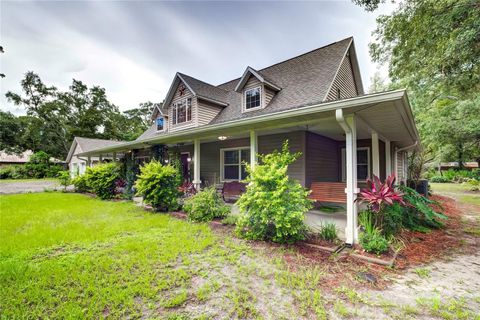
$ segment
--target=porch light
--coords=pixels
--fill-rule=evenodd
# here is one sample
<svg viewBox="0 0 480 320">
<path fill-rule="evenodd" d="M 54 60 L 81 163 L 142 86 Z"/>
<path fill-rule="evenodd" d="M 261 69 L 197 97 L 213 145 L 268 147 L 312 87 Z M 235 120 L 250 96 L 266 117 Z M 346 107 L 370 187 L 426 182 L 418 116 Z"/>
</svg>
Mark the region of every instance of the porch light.
<svg viewBox="0 0 480 320">
<path fill-rule="evenodd" d="M 188 157 L 187 160 L 187 162 L 191 162 L 192 158 L 191 160 L 191 157 Z"/>
<path fill-rule="evenodd" d="M 167 163 L 169 163 L 169 159 L 165 159 L 165 163 L 169 164 Z"/>
<path fill-rule="evenodd" d="M 227 139 L 227 136 L 219 136 L 218 139 L 222 141 Z"/>
</svg>

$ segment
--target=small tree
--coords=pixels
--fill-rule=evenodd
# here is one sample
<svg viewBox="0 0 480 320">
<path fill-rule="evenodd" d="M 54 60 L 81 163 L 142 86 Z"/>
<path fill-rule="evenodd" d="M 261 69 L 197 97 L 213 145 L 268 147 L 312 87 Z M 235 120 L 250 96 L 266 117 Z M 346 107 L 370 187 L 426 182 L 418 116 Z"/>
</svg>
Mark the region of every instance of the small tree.
<svg viewBox="0 0 480 320">
<path fill-rule="evenodd" d="M 64 191 L 66 191 L 67 187 L 71 184 L 70 172 L 68 171 L 60 171 L 57 176 L 60 182 L 60 184 L 64 187 Z"/>
<path fill-rule="evenodd" d="M 153 160 L 140 168 L 140 173 L 135 184 L 137 191 L 137 195 L 143 196 L 145 203 L 152 205 L 156 210 L 165 211 L 174 210 L 178 208 L 178 201 L 179 193 L 178 188 L 181 183 L 181 177 L 177 169 L 171 165 L 162 165 L 158 160 Z"/>
<path fill-rule="evenodd" d="M 113 198 L 115 195 L 116 182 L 120 177 L 120 168 L 118 164 L 111 162 L 113 163 L 106 163 L 87 168 L 85 175 L 86 175 L 87 183 L 88 187 L 100 198 L 105 200 Z"/>
<path fill-rule="evenodd" d="M 293 242 L 304 238 L 305 232 L 304 215 L 312 206 L 312 201 L 308 199 L 309 191 L 305 190 L 297 181 L 290 179 L 287 173 L 288 166 L 298 159 L 302 153 L 290 153 L 288 147 L 288 141 L 284 142 L 281 152 L 275 151 L 271 154 L 265 155 L 260 155 L 261 164 L 257 165 L 254 170 L 247 166 L 247 170 L 249 174 L 247 190 L 240 198 L 237 203 L 242 211 L 237 224 L 237 233 L 245 238 L 257 240 L 271 240 L 275 242 Z"/>
</svg>

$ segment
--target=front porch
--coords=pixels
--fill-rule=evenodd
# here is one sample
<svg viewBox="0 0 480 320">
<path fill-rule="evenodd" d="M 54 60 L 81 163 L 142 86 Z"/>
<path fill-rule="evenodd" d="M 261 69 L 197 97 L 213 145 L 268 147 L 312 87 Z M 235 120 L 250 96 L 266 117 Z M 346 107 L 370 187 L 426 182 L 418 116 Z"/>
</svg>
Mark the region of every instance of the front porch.
<svg viewBox="0 0 480 320">
<path fill-rule="evenodd" d="M 108 149 L 117 152 L 132 150 L 140 150 L 129 155 L 133 157 L 140 155 L 146 160 L 146 152 L 156 146 L 161 145 L 181 156 L 185 178 L 192 182 L 199 189 L 205 186 L 222 184 L 226 182 L 243 180 L 246 176 L 245 166 L 255 166 L 258 162 L 257 154 L 267 154 L 280 149 L 284 141 L 288 139 L 291 152 L 301 152 L 302 156 L 289 167 L 289 176 L 308 189 L 315 183 L 345 183 L 345 188 L 336 189 L 340 193 L 344 192 L 346 214 L 335 214 L 339 229 L 345 230 L 346 243 L 354 243 L 358 240 L 356 194 L 366 179 L 374 175 L 384 178 L 394 172 L 400 181 L 404 181 L 406 176 L 404 151 L 416 145 L 417 136 L 404 91 L 395 91 L 302 107 L 302 108 L 253 117 L 228 123 L 209 125 L 159 135 L 155 138 L 129 143 L 121 147 Z M 308 214 L 307 221 L 317 225 L 320 220 L 326 221 L 329 216 L 313 212 Z M 320 198 L 315 200 L 327 203 L 329 199 Z"/>
</svg>

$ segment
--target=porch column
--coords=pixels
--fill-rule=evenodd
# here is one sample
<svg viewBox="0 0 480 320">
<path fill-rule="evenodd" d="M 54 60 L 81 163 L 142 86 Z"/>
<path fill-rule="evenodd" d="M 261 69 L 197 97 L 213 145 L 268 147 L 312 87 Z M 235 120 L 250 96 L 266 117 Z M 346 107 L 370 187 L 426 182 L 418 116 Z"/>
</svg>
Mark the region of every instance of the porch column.
<svg viewBox="0 0 480 320">
<path fill-rule="evenodd" d="M 391 145 L 389 140 L 385 140 L 385 160 L 386 166 L 385 164 L 386 177 L 390 176 L 392 172 L 391 163 Z"/>
<path fill-rule="evenodd" d="M 194 154 L 193 158 L 194 162 L 194 174 L 193 183 L 195 187 L 199 192 L 201 184 L 200 173 L 200 140 L 195 138 L 194 143 Z"/>
<path fill-rule="evenodd" d="M 116 156 L 117 156 L 116 152 L 113 152 L 112 157 L 112 161 L 115 162 L 116 162 Z"/>
<path fill-rule="evenodd" d="M 336 118 L 339 124 L 345 132 L 346 140 L 346 187 L 345 191 L 347 195 L 347 220 L 345 232 L 347 244 L 353 244 L 358 242 L 358 226 L 357 207 L 356 200 L 358 191 L 357 184 L 357 139 L 355 115 L 351 114 L 346 116 L 343 115 L 343 110 L 337 108 L 336 113 Z"/>
<path fill-rule="evenodd" d="M 371 134 L 372 146 L 372 172 L 374 176 L 380 177 L 380 173 L 379 156 L 380 158 L 379 151 L 379 142 L 378 133 L 374 131 L 373 130 Z"/>
<path fill-rule="evenodd" d="M 87 158 L 87 167 L 90 167 L 91 165 L 91 158 L 89 155 Z"/>
<path fill-rule="evenodd" d="M 254 130 L 250 130 L 250 165 L 253 170 L 258 160 L 257 158 L 258 150 L 258 139 L 257 134 Z"/>
<path fill-rule="evenodd" d="M 99 154 L 99 162 L 100 164 L 103 160 L 103 158 L 102 154 Z"/>
</svg>

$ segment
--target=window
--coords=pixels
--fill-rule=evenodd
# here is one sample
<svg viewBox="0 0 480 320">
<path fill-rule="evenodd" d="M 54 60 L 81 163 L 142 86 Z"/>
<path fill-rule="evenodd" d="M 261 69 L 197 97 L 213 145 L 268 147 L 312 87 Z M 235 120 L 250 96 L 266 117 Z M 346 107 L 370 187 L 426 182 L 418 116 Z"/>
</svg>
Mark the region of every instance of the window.
<svg viewBox="0 0 480 320">
<path fill-rule="evenodd" d="M 157 131 L 163 131 L 164 129 L 164 119 L 163 117 L 159 117 L 156 119 L 156 123 Z"/>
<path fill-rule="evenodd" d="M 245 91 L 245 109 L 247 110 L 257 108 L 261 106 L 261 89 L 262 88 L 258 87 L 257 88 L 249 89 Z"/>
<path fill-rule="evenodd" d="M 247 178 L 247 173 L 245 168 L 248 164 L 250 159 L 250 152 L 249 148 L 241 148 L 239 149 L 225 149 L 221 150 L 221 172 L 222 180 L 243 180 Z"/>
<path fill-rule="evenodd" d="M 190 121 L 192 120 L 192 98 L 188 98 L 181 101 L 174 103 L 172 109 L 172 122 L 174 125 Z"/>
<path fill-rule="evenodd" d="M 369 178 L 370 174 L 369 148 L 367 146 L 362 148 L 357 148 L 357 179 L 363 181 L 367 180 Z M 342 161 L 342 181 L 346 181 L 346 151 L 344 147 L 341 151 Z"/>
</svg>

